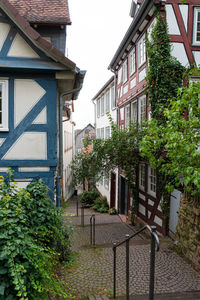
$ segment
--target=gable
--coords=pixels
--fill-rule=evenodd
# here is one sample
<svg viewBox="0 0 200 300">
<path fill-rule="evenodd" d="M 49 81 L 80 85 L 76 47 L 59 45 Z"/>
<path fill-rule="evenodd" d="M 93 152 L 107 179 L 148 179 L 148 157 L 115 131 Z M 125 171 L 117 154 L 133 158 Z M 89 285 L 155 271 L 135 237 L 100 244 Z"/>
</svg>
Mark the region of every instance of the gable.
<svg viewBox="0 0 200 300">
<path fill-rule="evenodd" d="M 57 63 L 34 45 L 28 38 L 4 13 L 0 11 L 0 66 L 11 68 L 37 69 L 62 70 L 66 68 L 59 63 Z"/>
</svg>

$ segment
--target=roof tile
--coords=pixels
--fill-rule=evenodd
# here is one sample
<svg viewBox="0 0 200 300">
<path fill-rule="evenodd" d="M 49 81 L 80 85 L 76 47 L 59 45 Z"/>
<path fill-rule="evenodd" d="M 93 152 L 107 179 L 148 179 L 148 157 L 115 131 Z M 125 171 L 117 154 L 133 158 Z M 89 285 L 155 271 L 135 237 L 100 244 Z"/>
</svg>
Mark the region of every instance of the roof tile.
<svg viewBox="0 0 200 300">
<path fill-rule="evenodd" d="M 8 2 L 14 6 L 18 11 L 21 16 L 27 18 L 25 19 L 31 23 L 38 24 L 60 24 L 64 25 L 71 24 L 69 13 L 68 2 L 68 0 L 8 0 Z"/>
</svg>

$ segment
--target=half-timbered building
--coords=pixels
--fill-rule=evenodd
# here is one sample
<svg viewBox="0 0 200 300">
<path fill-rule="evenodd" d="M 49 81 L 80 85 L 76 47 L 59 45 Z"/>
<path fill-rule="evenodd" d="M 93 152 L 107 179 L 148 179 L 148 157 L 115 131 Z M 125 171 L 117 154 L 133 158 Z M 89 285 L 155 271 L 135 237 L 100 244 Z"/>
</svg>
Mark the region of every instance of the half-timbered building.
<svg viewBox="0 0 200 300">
<path fill-rule="evenodd" d="M 20 186 L 25 186 L 28 182 L 40 178 L 48 185 L 53 200 L 55 181 L 57 182 L 57 194 L 60 196 L 60 182 L 63 176 L 63 154 L 62 127 L 63 107 L 65 100 L 76 100 L 81 88 L 85 72 L 80 71 L 75 64 L 64 56 L 66 36 L 65 26 L 70 23 L 67 1 L 61 1 L 53 0 L 49 6 L 47 1 L 42 0 L 30 1 L 0 0 L 0 175 L 5 176 L 8 168 L 12 168 L 14 177 L 18 182 Z M 57 197 L 58 203 L 61 198 Z"/>
<path fill-rule="evenodd" d="M 168 26 L 170 38 L 172 55 L 178 59 L 183 66 L 200 65 L 200 4 L 199 0 L 187 0 L 183 2 L 178 0 L 145 0 L 132 3 L 131 13 L 133 20 L 115 54 L 108 68 L 116 74 L 116 97 L 117 101 L 119 126 L 122 128 L 128 126 L 130 118 L 134 122 L 140 123 L 145 119 L 150 119 L 151 115 L 151 109 L 148 103 L 148 95 L 147 84 L 145 79 L 147 70 L 147 58 L 145 46 L 145 36 L 150 35 L 155 19 L 155 5 L 160 4 L 161 13 L 166 19 Z M 165 233 L 159 196 L 156 193 L 156 170 L 144 161 L 140 162 L 138 170 L 137 182 L 139 190 L 139 201 L 138 216 L 150 225 L 156 225 L 160 232 Z M 119 182 L 119 197 L 118 202 L 119 212 L 127 215 L 131 204 L 131 199 L 127 183 L 122 173 Z M 179 197 L 178 191 L 174 191 L 172 196 L 177 199 L 176 206 L 171 210 L 174 215 L 171 222 L 176 222 Z M 175 230 L 174 223 L 170 226 Z"/>
</svg>

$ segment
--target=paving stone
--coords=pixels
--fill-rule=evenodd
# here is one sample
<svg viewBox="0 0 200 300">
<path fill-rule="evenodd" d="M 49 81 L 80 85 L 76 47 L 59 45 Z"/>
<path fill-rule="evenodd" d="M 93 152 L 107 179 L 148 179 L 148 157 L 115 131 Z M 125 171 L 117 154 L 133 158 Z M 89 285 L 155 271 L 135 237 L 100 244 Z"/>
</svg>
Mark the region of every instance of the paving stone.
<svg viewBox="0 0 200 300">
<path fill-rule="evenodd" d="M 113 256 L 112 243 L 117 241 L 122 241 L 127 233 L 132 235 L 135 231 L 135 228 L 122 223 L 120 219 L 115 217 L 103 214 L 98 220 L 96 228 L 96 248 L 90 247 L 90 230 L 88 225 L 83 228 L 79 226 L 75 226 L 74 233 L 72 240 L 72 249 L 77 251 L 78 255 L 76 259 L 76 264 L 70 268 L 61 270 L 62 275 L 66 282 L 69 282 L 71 286 L 71 293 L 79 299 L 85 295 L 95 295 L 96 300 L 101 300 L 96 298 L 96 295 L 105 296 L 112 295 L 113 287 Z M 155 294 L 171 293 L 173 299 L 180 299 L 178 298 L 173 298 L 174 293 L 193 292 L 200 291 L 200 275 L 194 270 L 181 258 L 171 250 L 169 243 L 161 244 L 161 250 L 156 253 L 155 278 Z M 142 235 L 134 238 L 130 244 L 130 295 L 139 295 L 148 294 L 149 290 L 150 248 L 150 243 L 149 239 Z M 117 295 L 125 295 L 126 291 L 125 247 L 121 246 L 117 248 L 117 290 L 116 288 Z M 74 222 L 72 218 L 78 218 L 80 223 L 80 217 L 68 217 L 67 223 L 71 219 L 73 224 L 79 221 Z M 74 202 L 69 208 L 72 214 L 75 207 Z M 95 212 L 87 210 L 89 220 L 90 214 Z M 88 299 L 94 300 L 93 297 Z M 162 298 L 167 300 L 169 298 Z"/>
</svg>

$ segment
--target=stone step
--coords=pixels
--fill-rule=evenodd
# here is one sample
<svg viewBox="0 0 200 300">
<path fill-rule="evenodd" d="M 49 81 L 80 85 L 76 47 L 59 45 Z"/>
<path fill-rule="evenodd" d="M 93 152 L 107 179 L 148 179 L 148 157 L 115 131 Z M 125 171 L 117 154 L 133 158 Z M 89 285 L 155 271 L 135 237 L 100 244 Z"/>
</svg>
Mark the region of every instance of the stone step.
<svg viewBox="0 0 200 300">
<path fill-rule="evenodd" d="M 109 298 L 107 296 L 103 295 L 92 295 L 88 296 L 88 299 L 91 300 L 109 300 Z"/>
<path fill-rule="evenodd" d="M 192 292 L 188 292 L 172 293 L 160 294 L 154 295 L 154 300 L 200 300 L 200 291 L 196 291 Z M 149 299 L 149 295 L 130 295 L 129 298 L 129 300 L 147 300 Z M 126 300 L 126 297 L 116 297 L 116 300 Z"/>
</svg>

